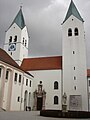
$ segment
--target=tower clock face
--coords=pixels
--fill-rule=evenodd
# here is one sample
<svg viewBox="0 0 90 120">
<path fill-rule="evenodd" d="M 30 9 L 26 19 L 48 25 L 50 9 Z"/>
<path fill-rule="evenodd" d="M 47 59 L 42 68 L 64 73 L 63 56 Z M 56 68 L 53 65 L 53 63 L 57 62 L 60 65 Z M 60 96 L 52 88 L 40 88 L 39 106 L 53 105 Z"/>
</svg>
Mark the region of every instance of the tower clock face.
<svg viewBox="0 0 90 120">
<path fill-rule="evenodd" d="M 10 43 L 9 46 L 8 51 L 15 51 L 16 49 L 16 44 L 14 43 Z"/>
</svg>

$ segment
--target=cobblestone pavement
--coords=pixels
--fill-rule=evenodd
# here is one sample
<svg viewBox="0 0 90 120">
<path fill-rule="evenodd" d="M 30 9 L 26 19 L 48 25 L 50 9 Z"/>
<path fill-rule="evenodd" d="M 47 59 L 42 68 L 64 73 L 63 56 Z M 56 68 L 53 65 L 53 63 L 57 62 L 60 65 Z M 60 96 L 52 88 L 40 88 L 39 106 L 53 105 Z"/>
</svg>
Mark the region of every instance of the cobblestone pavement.
<svg viewBox="0 0 90 120">
<path fill-rule="evenodd" d="M 37 112 L 33 111 L 27 112 L 29 111 L 25 112 L 0 112 L 0 120 L 81 120 L 79 119 L 70 119 L 64 118 L 66 119 L 62 118 L 55 118 L 45 117 L 39 116 L 39 111 L 35 111 Z M 80 119 L 83 120 L 90 120 L 90 119 Z"/>
</svg>

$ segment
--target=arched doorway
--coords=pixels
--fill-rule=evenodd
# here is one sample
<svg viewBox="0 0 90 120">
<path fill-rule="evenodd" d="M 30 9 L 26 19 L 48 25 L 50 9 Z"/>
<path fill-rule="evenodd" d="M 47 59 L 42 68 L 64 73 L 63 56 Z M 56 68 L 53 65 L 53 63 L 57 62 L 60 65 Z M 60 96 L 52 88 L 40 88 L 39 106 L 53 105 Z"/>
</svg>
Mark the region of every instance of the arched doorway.
<svg viewBox="0 0 90 120">
<path fill-rule="evenodd" d="M 38 86 L 38 90 L 35 90 L 34 93 L 34 110 L 44 110 L 45 109 L 45 105 L 46 93 L 44 89 L 42 91 L 42 83 L 40 81 L 40 84 Z"/>
<path fill-rule="evenodd" d="M 27 100 L 28 94 L 27 89 L 24 94 L 24 110 L 26 110 L 27 102 Z"/>
</svg>

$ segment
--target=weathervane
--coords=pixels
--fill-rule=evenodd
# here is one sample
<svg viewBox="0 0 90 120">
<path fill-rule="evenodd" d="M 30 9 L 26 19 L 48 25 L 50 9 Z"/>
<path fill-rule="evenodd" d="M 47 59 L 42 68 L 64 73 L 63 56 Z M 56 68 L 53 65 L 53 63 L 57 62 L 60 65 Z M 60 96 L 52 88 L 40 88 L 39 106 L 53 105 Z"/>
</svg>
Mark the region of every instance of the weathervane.
<svg viewBox="0 0 90 120">
<path fill-rule="evenodd" d="M 21 3 L 20 8 L 21 9 L 22 9 L 23 3 Z"/>
</svg>

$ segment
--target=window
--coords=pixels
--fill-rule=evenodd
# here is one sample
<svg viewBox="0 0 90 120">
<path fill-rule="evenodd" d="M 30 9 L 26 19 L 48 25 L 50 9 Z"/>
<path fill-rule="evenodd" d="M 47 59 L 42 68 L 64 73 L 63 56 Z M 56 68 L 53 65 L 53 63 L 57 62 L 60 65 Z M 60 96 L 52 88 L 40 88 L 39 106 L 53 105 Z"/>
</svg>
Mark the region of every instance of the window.
<svg viewBox="0 0 90 120">
<path fill-rule="evenodd" d="M 58 96 L 54 96 L 54 104 L 58 104 Z"/>
<path fill-rule="evenodd" d="M 10 44 L 12 41 L 12 36 L 10 36 L 9 41 Z"/>
<path fill-rule="evenodd" d="M 26 79 L 26 86 L 28 86 L 28 79 Z"/>
<path fill-rule="evenodd" d="M 76 90 L 76 86 L 74 86 L 74 90 Z"/>
<path fill-rule="evenodd" d="M 21 75 L 19 75 L 19 83 L 21 83 Z"/>
<path fill-rule="evenodd" d="M 0 78 L 1 76 L 2 68 L 0 68 Z"/>
<path fill-rule="evenodd" d="M 74 80 L 76 80 L 76 76 L 74 76 Z"/>
<path fill-rule="evenodd" d="M 17 73 L 15 73 L 15 76 L 14 81 L 17 82 Z"/>
<path fill-rule="evenodd" d="M 12 51 L 10 54 L 12 55 Z"/>
<path fill-rule="evenodd" d="M 90 79 L 89 81 L 89 87 L 90 85 Z"/>
<path fill-rule="evenodd" d="M 14 41 L 15 42 L 17 42 L 17 36 L 15 36 Z"/>
<path fill-rule="evenodd" d="M 54 89 L 58 89 L 58 82 L 56 80 L 54 83 Z"/>
<path fill-rule="evenodd" d="M 75 51 L 73 51 L 73 54 L 75 54 Z"/>
<path fill-rule="evenodd" d="M 23 38 L 23 45 L 24 43 L 24 36 Z"/>
<path fill-rule="evenodd" d="M 74 69 L 75 71 L 75 66 Z"/>
<path fill-rule="evenodd" d="M 9 72 L 7 69 L 6 74 L 6 78 L 8 81 Z"/>
<path fill-rule="evenodd" d="M 17 100 L 19 103 L 20 101 L 20 95 Z"/>
<path fill-rule="evenodd" d="M 23 78 L 23 85 L 24 83 L 24 76 Z"/>
<path fill-rule="evenodd" d="M 78 34 L 78 28 L 75 28 L 74 33 L 75 36 L 78 36 L 79 32 Z"/>
<path fill-rule="evenodd" d="M 30 88 L 31 86 L 31 79 L 30 81 Z"/>
<path fill-rule="evenodd" d="M 40 84 L 42 84 L 42 81 L 40 81 Z"/>
<path fill-rule="evenodd" d="M 68 30 L 68 36 L 72 36 L 72 29 L 70 27 Z"/>
<path fill-rule="evenodd" d="M 25 47 L 27 43 L 27 40 L 25 40 Z"/>
</svg>

